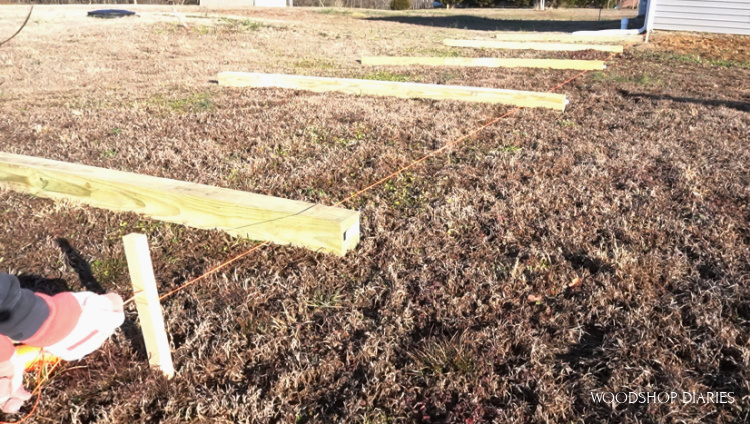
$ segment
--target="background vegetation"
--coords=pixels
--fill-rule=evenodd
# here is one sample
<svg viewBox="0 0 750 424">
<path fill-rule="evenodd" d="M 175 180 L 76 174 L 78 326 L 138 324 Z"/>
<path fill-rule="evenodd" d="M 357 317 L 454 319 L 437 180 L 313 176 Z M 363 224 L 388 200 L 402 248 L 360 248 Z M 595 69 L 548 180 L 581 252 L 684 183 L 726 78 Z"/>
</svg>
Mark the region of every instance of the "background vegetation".
<svg viewBox="0 0 750 424">
<path fill-rule="evenodd" d="M 375 9 L 390 9 L 391 0 L 293 0 L 294 6 L 301 7 L 345 7 Z M 443 0 L 443 4 L 454 6 L 459 5 L 467 7 L 477 7 L 481 8 L 490 7 L 524 8 L 533 7 L 538 4 L 538 0 Z M 618 4 L 618 0 L 548 0 L 544 3 L 547 8 L 576 7 L 611 8 Z M 39 4 L 134 4 L 133 0 L 52 0 L 16 1 L 0 0 L 0 4 L 26 4 L 30 3 Z M 146 0 L 137 2 L 141 4 L 164 4 L 195 5 L 199 4 L 199 0 Z M 411 9 L 426 9 L 433 8 L 433 0 L 412 0 Z"/>
</svg>

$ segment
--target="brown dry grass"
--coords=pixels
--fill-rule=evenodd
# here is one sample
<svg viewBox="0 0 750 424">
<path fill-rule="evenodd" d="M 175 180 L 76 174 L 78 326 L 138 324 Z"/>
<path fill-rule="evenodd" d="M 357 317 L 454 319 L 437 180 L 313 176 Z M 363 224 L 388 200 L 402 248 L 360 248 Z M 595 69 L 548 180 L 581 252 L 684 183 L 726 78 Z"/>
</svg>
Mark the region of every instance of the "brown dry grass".
<svg viewBox="0 0 750 424">
<path fill-rule="evenodd" d="M 572 103 L 565 113 L 526 109 L 461 145 L 369 193 L 350 206 L 362 210 L 362 243 L 343 259 L 289 247 L 268 247 L 163 303 L 178 374 L 169 384 L 148 370 L 134 309 L 111 342 L 82 362 L 64 365 L 46 388 L 35 422 L 371 422 L 744 422 L 749 417 L 750 264 L 750 126 L 747 58 L 728 63 L 684 60 L 668 34 L 656 34 L 654 46 L 637 46 L 612 62 L 605 72 L 591 73 L 563 88 Z M 191 8 L 182 9 L 194 30 L 188 33 L 155 7 L 130 20 L 100 21 L 78 17 L 84 8 L 42 8 L 19 38 L 0 50 L 0 144 L 3 150 L 330 204 L 508 109 L 495 106 L 284 91 L 223 89 L 209 82 L 221 70 L 281 72 L 545 90 L 576 73 L 572 71 L 439 69 L 418 67 L 362 68 L 355 60 L 362 55 L 458 54 L 438 42 L 443 38 L 485 37 L 490 33 L 363 19 L 377 12 L 266 10 L 237 11 L 232 21 L 212 19 Z M 129 285 L 120 237 L 133 230 L 148 233 L 163 292 L 253 245 L 219 234 L 5 192 L 0 193 L 0 265 L 4 271 L 26 274 L 25 283 L 43 290 L 79 289 L 79 277 L 54 240 L 64 237 L 81 255 L 102 287 L 129 296 Z M 732 391 L 736 404 L 603 405 L 592 402 L 590 391 Z M 8 7 L 0 20 L 9 23 L 25 9 Z"/>
</svg>

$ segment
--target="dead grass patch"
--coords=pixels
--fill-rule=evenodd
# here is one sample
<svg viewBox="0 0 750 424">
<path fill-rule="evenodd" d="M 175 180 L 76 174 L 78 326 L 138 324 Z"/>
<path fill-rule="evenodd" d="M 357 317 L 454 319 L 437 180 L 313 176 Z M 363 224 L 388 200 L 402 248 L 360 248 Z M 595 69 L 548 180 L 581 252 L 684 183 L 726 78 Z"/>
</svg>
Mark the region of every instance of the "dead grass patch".
<svg viewBox="0 0 750 424">
<path fill-rule="evenodd" d="M 647 57 L 640 47 L 612 60 L 606 72 L 586 75 L 561 89 L 572 102 L 564 113 L 525 109 L 346 205 L 362 212 L 362 242 L 343 259 L 291 247 L 269 246 L 163 302 L 178 376 L 168 384 L 148 368 L 135 310 L 128 308 L 125 326 L 99 351 L 77 364 L 65 364 L 47 387 L 34 420 L 97 423 L 141 422 L 687 422 L 742 422 L 748 414 L 750 339 L 750 239 L 747 68 L 669 59 L 666 55 L 695 53 L 655 45 Z M 34 25 L 0 52 L 3 76 L 0 130 L 1 150 L 331 204 L 510 109 L 500 106 L 272 89 L 232 90 L 210 84 L 217 71 L 299 72 L 325 76 L 398 78 L 426 82 L 543 91 L 576 74 L 572 71 L 512 69 L 363 69 L 355 60 L 364 55 L 441 51 L 441 38 L 486 36 L 485 31 L 415 25 L 296 9 L 249 9 L 237 18 L 294 28 L 196 32 L 164 31 L 154 15 L 126 22 L 75 21 L 83 28 L 77 33 L 56 14 L 79 12 L 74 8 L 51 8 L 46 25 Z M 168 291 L 254 244 L 219 234 L 2 191 L 0 195 L 0 267 L 23 276 L 26 286 L 49 291 L 81 288 L 83 281 L 56 242 L 65 237 L 105 289 L 130 295 L 119 237 L 133 231 L 148 233 L 161 292 Z M 736 393 L 736 404 L 664 404 L 608 406 L 592 401 L 591 391 L 726 391 Z M 458 11 L 440 13 L 533 18 L 532 11 Z M 602 58 L 597 52 L 559 57 Z M 706 50 L 724 38 L 706 37 Z M 583 19 L 596 19 L 595 11 L 582 11 Z"/>
</svg>

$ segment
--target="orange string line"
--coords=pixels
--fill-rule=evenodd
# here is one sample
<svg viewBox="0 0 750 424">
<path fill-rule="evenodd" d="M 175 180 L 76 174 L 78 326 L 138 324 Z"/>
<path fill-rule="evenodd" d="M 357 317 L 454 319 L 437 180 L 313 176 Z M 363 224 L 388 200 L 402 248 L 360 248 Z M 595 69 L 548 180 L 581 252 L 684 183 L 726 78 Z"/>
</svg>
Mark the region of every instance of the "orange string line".
<svg viewBox="0 0 750 424">
<path fill-rule="evenodd" d="M 412 168 L 443 151 L 468 139 L 492 125 L 509 116 L 513 115 L 521 109 L 521 107 L 515 107 L 515 108 L 479 127 L 469 133 L 443 145 L 443 146 L 428 153 L 405 166 L 389 174 L 340 201 L 333 204 L 334 207 L 339 206 L 391 179 L 392 178 Z M 252 252 L 262 247 L 271 244 L 267 241 L 255 245 L 248 250 L 226 261 L 215 266 L 203 274 L 166 293 L 158 298 L 161 300 L 174 294 L 194 284 L 212 274 L 246 256 Z M 552 92 L 564 86 L 589 72 L 589 70 L 585 70 L 581 72 L 550 89 L 546 92 Z M 124 306 L 134 301 L 135 295 L 124 302 Z M 614 55 L 610 55 L 605 61 L 610 59 Z"/>
<path fill-rule="evenodd" d="M 32 396 L 35 394 L 37 395 L 31 410 L 27 414 L 17 421 L 9 422 L 0 422 L 0 424 L 19 424 L 24 422 L 30 418 L 36 411 L 40 402 L 44 383 L 48 381 L 53 371 L 57 368 L 60 363 L 59 361 L 52 366 L 46 373 L 45 377 L 41 377 L 45 366 L 45 355 L 41 350 L 39 355 L 41 355 L 42 361 L 37 371 L 37 384 L 34 390 L 31 392 Z"/>
<path fill-rule="evenodd" d="M 258 249 L 269 244 L 269 242 L 267 241 L 255 245 L 248 250 L 237 255 L 228 260 L 213 267 L 203 274 L 195 278 L 160 296 L 159 301 L 194 284 L 208 276 L 246 256 Z M 134 301 L 135 295 L 123 302 L 124 306 Z"/>
<path fill-rule="evenodd" d="M 429 158 L 447 149 L 468 139 L 504 118 L 516 113 L 521 107 L 516 107 L 510 111 L 497 118 L 496 118 L 465 135 L 451 142 L 447 143 L 441 147 L 429 152 L 423 156 L 407 165 L 391 173 L 336 203 L 331 206 L 339 206 L 379 185 L 425 161 Z"/>
<path fill-rule="evenodd" d="M 457 139 L 447 143 L 443 146 L 428 153 L 409 164 L 393 172 L 360 190 L 354 193 L 348 197 L 334 204 L 333 206 L 339 206 L 369 190 L 408 170 L 435 155 L 474 136 L 488 127 L 493 125 L 506 117 L 514 115 L 522 107 L 515 107 L 515 108 L 479 127 L 467 134 Z M 576 75 L 548 90 L 547 92 L 551 92 L 556 90 L 585 74 L 590 70 L 584 70 Z"/>
</svg>

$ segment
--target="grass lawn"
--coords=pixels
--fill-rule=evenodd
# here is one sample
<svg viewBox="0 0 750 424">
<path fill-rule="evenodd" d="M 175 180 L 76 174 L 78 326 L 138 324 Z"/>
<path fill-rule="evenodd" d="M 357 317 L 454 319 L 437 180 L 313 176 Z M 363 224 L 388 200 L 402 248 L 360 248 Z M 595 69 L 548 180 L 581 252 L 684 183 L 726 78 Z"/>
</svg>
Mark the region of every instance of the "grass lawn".
<svg viewBox="0 0 750 424">
<path fill-rule="evenodd" d="M 526 108 L 346 204 L 362 212 L 362 240 L 355 250 L 341 258 L 294 247 L 267 246 L 162 302 L 178 375 L 168 383 L 148 367 L 135 307 L 126 309 L 126 323 L 104 347 L 80 362 L 62 364 L 46 385 L 32 422 L 119 423 L 235 422 L 288 423 L 439 423 L 745 422 L 750 414 L 750 37 L 656 32 L 648 44 L 628 46 L 624 54 L 609 59 L 607 70 L 587 73 L 558 90 L 571 101 L 564 113 Z M 191 30 L 181 26 L 169 7 L 136 6 L 139 17 L 105 20 L 84 17 L 90 6 L 37 6 L 25 31 L 0 50 L 0 150 L 327 204 L 331 204 L 512 109 L 506 106 L 272 89 L 232 89 L 213 83 L 220 71 L 268 72 L 546 91 L 578 73 L 564 70 L 361 66 L 361 55 L 606 59 L 608 53 L 478 50 L 442 46 L 443 38 L 490 38 L 498 31 L 560 31 L 604 27 L 633 12 L 586 10 L 576 11 L 450 10 L 397 12 L 336 9 L 256 9 L 210 14 L 195 7 L 178 7 Z M 126 298 L 132 295 L 120 237 L 134 231 L 148 234 L 160 289 L 164 293 L 254 245 L 253 241 L 112 212 L 0 191 L 0 271 L 21 274 L 25 286 L 48 292 L 81 288 L 81 270 L 87 267 L 96 282 Z M 678 392 L 678 401 L 612 405 L 594 400 L 593 392 Z M 25 17 L 26 6 L 0 6 L 0 28 L 16 28 Z M 682 402 L 683 393 L 732 392 L 734 403 Z"/>
</svg>

